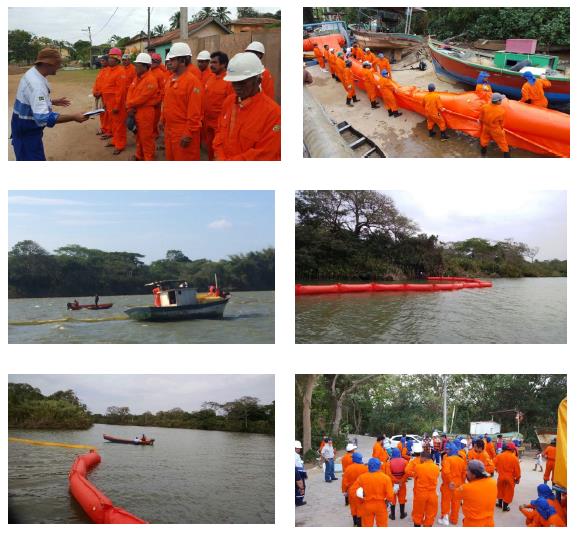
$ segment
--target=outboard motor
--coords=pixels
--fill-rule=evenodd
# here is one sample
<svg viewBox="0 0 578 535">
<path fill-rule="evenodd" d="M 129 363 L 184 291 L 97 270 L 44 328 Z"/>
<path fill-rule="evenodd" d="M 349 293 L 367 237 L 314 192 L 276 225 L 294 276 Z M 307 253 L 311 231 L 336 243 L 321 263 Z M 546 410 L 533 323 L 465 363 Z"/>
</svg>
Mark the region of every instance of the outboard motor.
<svg viewBox="0 0 578 535">
<path fill-rule="evenodd" d="M 421 71 L 425 71 L 427 68 L 427 64 L 424 60 L 420 60 L 420 61 L 418 65 L 418 69 Z"/>
<path fill-rule="evenodd" d="M 531 66 L 531 61 L 527 59 L 526 59 L 514 64 L 511 68 L 510 66 L 510 70 L 517 72 L 519 72 L 522 68 L 526 67 Z"/>
</svg>

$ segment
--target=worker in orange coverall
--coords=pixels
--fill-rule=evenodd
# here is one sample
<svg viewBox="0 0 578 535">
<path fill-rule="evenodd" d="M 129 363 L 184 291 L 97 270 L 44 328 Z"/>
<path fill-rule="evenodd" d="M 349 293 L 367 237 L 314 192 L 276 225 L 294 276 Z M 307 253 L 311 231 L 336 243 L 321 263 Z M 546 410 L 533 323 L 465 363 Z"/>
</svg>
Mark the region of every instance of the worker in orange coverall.
<svg viewBox="0 0 578 535">
<path fill-rule="evenodd" d="M 206 148 L 209 160 L 214 160 L 214 156 L 213 143 L 223 105 L 227 97 L 235 94 L 231 82 L 225 81 L 229 59 L 226 53 L 218 51 L 210 54 L 210 69 L 213 75 L 207 81 L 205 85 L 204 102 L 204 109 L 202 139 L 203 146 Z"/>
<path fill-rule="evenodd" d="M 545 90 L 551 87 L 551 82 L 546 79 L 545 75 L 541 75 L 537 80 L 531 72 L 524 72 L 523 75 L 526 80 L 521 90 L 522 96 L 521 101 L 530 104 L 534 106 L 548 108 L 548 101 L 545 95 Z"/>
<path fill-rule="evenodd" d="M 213 72 L 211 71 L 210 66 L 211 55 L 209 51 L 203 50 L 198 53 L 197 58 L 197 66 L 199 70 L 200 78 L 203 88 L 205 87 L 207 81 L 213 76 Z"/>
<path fill-rule="evenodd" d="M 430 527 L 433 525 L 437 512 L 438 507 L 437 484 L 440 471 L 439 467 L 433 463 L 430 453 L 425 451 L 420 454 L 420 462 L 415 464 L 406 470 L 407 476 L 414 478 L 413 495 L 414 493 L 412 517 L 415 527 Z"/>
<path fill-rule="evenodd" d="M 165 135 L 165 153 L 167 161 L 193 161 L 200 160 L 200 143 L 203 107 L 201 81 L 188 70 L 191 60 L 191 52 L 189 46 L 185 43 L 174 43 L 167 56 L 172 75 L 166 84 L 161 119 Z"/>
<path fill-rule="evenodd" d="M 360 475 L 352 486 L 352 490 L 361 501 L 361 526 L 364 527 L 387 527 L 388 521 L 387 507 L 386 502 L 391 503 L 394 498 L 393 485 L 390 477 L 380 470 L 381 464 L 380 460 L 376 458 L 371 458 L 368 462 L 368 472 Z"/>
<path fill-rule="evenodd" d="M 384 103 L 388 110 L 388 115 L 396 118 L 402 115 L 398 107 L 395 95 L 395 86 L 389 76 L 389 72 L 384 69 L 376 83 L 377 89 Z"/>
<path fill-rule="evenodd" d="M 519 483 L 521 476 L 520 463 L 513 450 L 511 443 L 508 443 L 505 450 L 495 458 L 495 468 L 498 473 L 498 482 L 497 480 L 498 496 L 496 506 L 501 507 L 503 511 L 510 511 L 509 504 L 513 501 L 515 485 Z"/>
<path fill-rule="evenodd" d="M 466 477 L 466 462 L 458 454 L 457 447 L 452 443 L 447 443 L 446 452 L 447 452 L 442 461 L 441 471 L 442 477 L 442 484 L 440 488 L 441 494 L 441 516 L 438 520 L 439 524 L 447 526 L 451 523 L 453 525 L 457 525 L 459 514 L 460 502 L 456 494 L 456 489 L 465 483 Z"/>
<path fill-rule="evenodd" d="M 394 491 L 394 498 L 391 504 L 389 518 L 394 521 L 396 517 L 395 512 L 396 503 L 399 502 L 400 515 L 400 519 L 406 518 L 405 505 L 407 501 L 406 497 L 407 491 L 406 482 L 408 477 L 405 473 L 405 468 L 407 467 L 408 461 L 403 458 L 399 449 L 393 449 L 389 465 L 389 470 L 393 485 Z"/>
<path fill-rule="evenodd" d="M 159 91 L 159 103 L 155 107 L 154 133 L 155 139 L 158 138 L 159 134 L 158 126 L 160 121 L 161 115 L 162 101 L 164 98 L 164 93 L 167 80 L 171 75 L 164 68 L 162 64 L 162 59 L 160 55 L 156 53 L 152 53 L 150 54 L 152 62 L 150 71 L 156 79 Z"/>
<path fill-rule="evenodd" d="M 383 446 L 383 441 L 385 437 L 382 435 L 378 435 L 374 444 L 372 452 L 372 457 L 379 459 L 383 463 L 389 459 L 389 455 Z"/>
<path fill-rule="evenodd" d="M 519 509 L 526 518 L 526 527 L 567 527 L 565 522 L 553 506 L 549 504 L 549 501 L 542 497 L 539 498 L 530 502 L 530 504 L 520 505 Z"/>
<path fill-rule="evenodd" d="M 121 63 L 122 51 L 117 48 L 111 48 L 108 55 L 109 72 L 102 83 L 102 92 L 104 96 L 104 100 L 110 120 L 112 135 L 112 140 L 106 146 L 115 148 L 113 154 L 118 155 L 125 149 L 126 145 L 127 132 L 126 123 L 126 95 L 128 87 L 125 67 Z"/>
<path fill-rule="evenodd" d="M 472 460 L 468 462 L 466 474 L 467 482 L 456 490 L 456 497 L 462 504 L 463 517 L 463 527 L 494 527 L 494 518 L 495 504 L 497 496 L 497 485 L 495 481 L 486 471 L 483 462 L 478 460 Z"/>
<path fill-rule="evenodd" d="M 492 92 L 492 88 L 488 81 L 489 73 L 485 71 L 481 71 L 479 74 L 476 82 L 475 91 L 478 97 L 487 102 L 491 102 Z"/>
<path fill-rule="evenodd" d="M 245 52 L 235 55 L 229 63 L 224 80 L 232 83 L 235 94 L 228 97 L 224 102 L 213 144 L 213 148 L 216 160 L 229 160 L 262 161 L 281 160 L 281 111 L 280 106 L 260 90 L 263 65 L 255 54 Z"/>
<path fill-rule="evenodd" d="M 551 506 L 565 525 L 567 520 L 566 513 L 560 502 L 557 500 L 555 495 L 551 489 L 547 484 L 541 484 L 537 486 L 538 499 L 542 498 L 546 500 L 549 506 Z M 533 501 L 528 504 L 520 505 L 519 510 L 523 513 L 526 518 L 526 526 L 531 527 L 542 527 L 542 519 L 539 518 L 535 506 L 535 501 Z"/>
<path fill-rule="evenodd" d="M 504 122 L 506 111 L 501 105 L 504 96 L 495 92 L 492 96 L 491 103 L 484 104 L 480 111 L 479 121 L 481 125 L 480 143 L 481 147 L 481 154 L 483 158 L 487 153 L 487 147 L 491 139 L 494 140 L 502 152 L 504 157 L 510 157 L 509 146 L 507 142 L 506 135 L 504 128 Z"/>
<path fill-rule="evenodd" d="M 330 72 L 332 76 L 332 78 L 334 78 L 336 82 L 339 82 L 338 77 L 337 79 L 335 68 L 336 70 L 336 61 L 337 57 L 333 48 L 329 48 L 329 58 L 328 60 Z"/>
<path fill-rule="evenodd" d="M 371 52 L 370 48 L 365 48 L 364 50 L 363 61 L 368 61 L 371 65 L 373 70 L 373 66 L 377 58 L 373 52 Z"/>
<path fill-rule="evenodd" d="M 323 52 L 320 49 L 317 43 L 314 43 L 313 47 L 313 51 L 320 68 L 323 69 L 325 68 L 325 61 L 323 56 Z"/>
<path fill-rule="evenodd" d="M 109 72 L 108 61 L 108 57 L 104 55 L 99 58 L 100 65 L 101 65 L 93 86 L 92 93 L 95 99 L 101 99 L 102 106 L 106 111 L 106 106 L 104 102 L 104 96 L 102 92 L 103 84 L 104 81 Z M 97 133 L 97 135 L 104 136 L 100 139 L 110 139 L 112 136 L 110 124 L 110 118 L 107 112 L 99 114 L 100 124 L 100 129 Z"/>
<path fill-rule="evenodd" d="M 345 68 L 345 62 L 342 51 L 337 52 L 337 57 L 335 61 L 335 73 L 338 80 L 338 81 L 342 82 L 343 74 L 343 72 Z"/>
<path fill-rule="evenodd" d="M 377 87 L 375 77 L 375 72 L 372 68 L 372 64 L 368 61 L 364 61 L 362 75 L 365 86 L 366 92 L 371 104 L 371 108 L 375 109 L 379 107 L 377 100 Z"/>
<path fill-rule="evenodd" d="M 546 484 L 553 477 L 554 473 L 556 458 L 556 439 L 554 438 L 551 442 L 549 446 L 544 449 L 543 453 L 543 457 L 546 461 L 546 466 L 544 472 L 543 479 Z"/>
<path fill-rule="evenodd" d="M 439 94 L 437 93 L 435 84 L 431 83 L 428 86 L 428 92 L 423 99 L 423 104 L 427 121 L 427 126 L 429 133 L 429 137 L 435 137 L 434 125 L 438 126 L 440 130 L 440 137 L 441 141 L 449 139 L 446 133 L 447 125 L 442 113 L 444 110 Z"/>
<path fill-rule="evenodd" d="M 352 455 L 352 463 L 344 470 L 342 478 L 342 492 L 349 505 L 353 521 L 353 527 L 361 527 L 361 508 L 362 502 L 357 496 L 355 492 L 352 492 L 353 485 L 357 480 L 360 475 L 368 471 L 367 465 L 363 464 L 362 455 L 355 451 Z"/>
<path fill-rule="evenodd" d="M 133 120 L 136 125 L 136 149 L 135 160 L 153 161 L 155 154 L 155 108 L 160 100 L 160 93 L 157 79 L 150 70 L 152 61 L 150 54 L 140 53 L 135 60 L 135 70 L 137 75 L 129 87 L 126 102 L 129 121 Z"/>
<path fill-rule="evenodd" d="M 486 471 L 491 475 L 493 475 L 495 468 L 493 463 L 489 456 L 485 450 L 485 443 L 483 439 L 476 439 L 473 444 L 473 448 L 469 451 L 467 457 L 468 461 L 473 460 L 480 460 L 484 465 Z"/>
<path fill-rule="evenodd" d="M 346 106 L 353 106 L 352 102 L 360 102 L 356 95 L 354 80 L 353 74 L 351 70 L 352 63 L 350 59 L 345 62 L 345 67 L 343 71 L 342 78 L 342 83 L 344 87 L 347 94 L 346 99 Z"/>
<path fill-rule="evenodd" d="M 263 71 L 261 75 L 261 89 L 263 93 L 273 100 L 274 100 L 275 96 L 275 86 L 273 76 L 267 68 L 263 66 Z M 255 54 L 261 62 L 265 54 L 265 50 L 264 45 L 258 41 L 254 41 L 249 44 L 245 50 L 245 52 L 249 52 Z"/>
<path fill-rule="evenodd" d="M 353 454 L 357 448 L 356 444 L 348 443 L 346 446 L 346 454 L 342 457 L 341 461 L 342 467 L 342 472 L 345 473 L 346 469 L 353 463 L 353 459 L 352 458 Z"/>
<path fill-rule="evenodd" d="M 126 72 L 127 88 L 137 76 L 136 71 L 135 65 L 131 62 L 131 58 L 130 54 L 123 54 L 122 57 L 121 62 Z"/>
<path fill-rule="evenodd" d="M 383 70 L 387 70 L 389 74 L 389 79 L 393 79 L 391 67 L 389 60 L 381 53 L 379 53 L 373 64 L 373 67 L 378 73 L 382 73 Z"/>
</svg>

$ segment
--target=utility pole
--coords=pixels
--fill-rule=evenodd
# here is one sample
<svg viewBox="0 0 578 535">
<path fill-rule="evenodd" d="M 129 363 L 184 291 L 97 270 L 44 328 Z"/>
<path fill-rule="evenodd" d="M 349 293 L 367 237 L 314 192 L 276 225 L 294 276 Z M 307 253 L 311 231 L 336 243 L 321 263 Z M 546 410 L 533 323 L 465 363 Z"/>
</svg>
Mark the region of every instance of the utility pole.
<svg viewBox="0 0 578 535">
<path fill-rule="evenodd" d="M 447 434 L 447 385 L 448 379 L 447 375 L 442 375 L 443 389 L 443 432 Z"/>
<path fill-rule="evenodd" d="M 185 41 L 188 39 L 188 7 L 180 7 L 180 40 Z"/>
<path fill-rule="evenodd" d="M 150 31 L 150 16 L 151 8 L 149 7 L 147 7 L 147 51 L 150 47 L 151 34 Z"/>
<path fill-rule="evenodd" d="M 89 36 L 90 47 L 89 54 L 89 68 L 91 69 L 93 68 L 92 59 L 92 43 L 91 30 L 91 26 L 87 26 L 89 27 L 87 29 L 83 29 L 80 31 L 88 32 Z"/>
</svg>

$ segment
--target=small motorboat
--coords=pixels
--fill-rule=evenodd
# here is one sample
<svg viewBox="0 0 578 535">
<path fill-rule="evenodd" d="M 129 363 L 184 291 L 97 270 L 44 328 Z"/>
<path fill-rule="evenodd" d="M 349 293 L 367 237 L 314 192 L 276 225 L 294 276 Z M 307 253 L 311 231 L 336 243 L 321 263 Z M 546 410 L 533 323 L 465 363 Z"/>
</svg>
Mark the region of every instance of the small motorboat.
<svg viewBox="0 0 578 535">
<path fill-rule="evenodd" d="M 122 444 L 143 445 L 154 445 L 155 439 L 140 440 L 134 439 L 125 439 L 114 437 L 103 433 L 103 438 L 109 442 Z"/>
<path fill-rule="evenodd" d="M 147 284 L 147 286 L 153 286 L 154 306 L 134 307 L 129 308 L 124 311 L 130 318 L 140 321 L 174 321 L 198 319 L 222 319 L 225 308 L 230 298 L 230 294 L 222 291 L 216 284 L 210 288 L 209 292 L 199 293 L 196 289 L 189 287 L 187 282 L 183 280 L 165 280 Z"/>
<path fill-rule="evenodd" d="M 110 309 L 113 305 L 113 303 L 104 303 L 96 305 L 94 304 L 80 304 L 76 302 L 67 302 L 67 310 L 80 310 L 84 309 L 89 310 L 93 310 Z"/>
</svg>

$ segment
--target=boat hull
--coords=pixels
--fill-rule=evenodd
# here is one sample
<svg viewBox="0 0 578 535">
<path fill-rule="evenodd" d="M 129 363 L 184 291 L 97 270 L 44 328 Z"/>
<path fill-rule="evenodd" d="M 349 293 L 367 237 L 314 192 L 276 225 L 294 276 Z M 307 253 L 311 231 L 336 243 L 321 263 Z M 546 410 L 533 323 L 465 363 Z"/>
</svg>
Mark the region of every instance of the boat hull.
<svg viewBox="0 0 578 535">
<path fill-rule="evenodd" d="M 466 84 L 475 87 L 479 73 L 484 70 L 490 74 L 488 81 L 495 92 L 500 92 L 511 98 L 521 99 L 521 89 L 526 80 L 520 73 L 489 66 L 478 64 L 452 57 L 438 50 L 430 42 L 430 51 L 435 71 L 438 74 Z M 552 85 L 545 94 L 550 103 L 565 104 L 570 103 L 570 80 L 566 78 L 548 77 Z"/>
<path fill-rule="evenodd" d="M 125 439 L 114 437 L 109 435 L 103 434 L 103 438 L 109 442 L 123 444 L 140 445 L 145 446 L 150 445 L 150 446 L 154 445 L 155 439 L 150 439 L 143 442 L 142 441 L 136 442 L 135 440 Z"/>
<path fill-rule="evenodd" d="M 153 321 L 157 322 L 178 321 L 200 319 L 222 319 L 228 299 L 222 301 L 191 305 L 170 307 L 134 307 L 124 311 L 130 318 L 140 321 Z"/>
<path fill-rule="evenodd" d="M 357 30 L 353 30 L 353 34 L 359 44 L 365 47 L 380 49 L 401 49 L 421 45 L 423 41 L 422 37 L 417 35 L 400 33 L 386 33 Z"/>
<path fill-rule="evenodd" d="M 67 309 L 72 310 L 76 311 L 85 309 L 88 310 L 100 310 L 109 309 L 114 305 L 111 303 L 102 303 L 104 304 L 99 304 L 98 306 L 93 304 L 89 305 L 81 305 L 75 306 L 71 304 Z"/>
<path fill-rule="evenodd" d="M 345 44 L 345 39 L 343 35 L 339 34 L 328 34 L 330 35 L 325 35 L 303 39 L 303 52 L 313 52 L 314 44 L 317 44 L 321 50 L 325 47 L 323 46 L 328 44 L 329 48 L 334 48 L 336 52 L 342 48 Z"/>
</svg>

